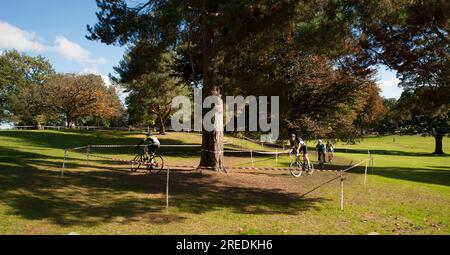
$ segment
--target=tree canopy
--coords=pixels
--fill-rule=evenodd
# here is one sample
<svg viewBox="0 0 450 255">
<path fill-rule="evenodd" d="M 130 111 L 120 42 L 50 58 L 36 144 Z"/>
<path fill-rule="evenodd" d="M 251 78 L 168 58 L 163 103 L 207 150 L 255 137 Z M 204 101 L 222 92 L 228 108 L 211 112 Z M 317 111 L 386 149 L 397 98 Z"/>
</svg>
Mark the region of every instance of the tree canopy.
<svg viewBox="0 0 450 255">
<path fill-rule="evenodd" d="M 157 124 L 161 134 L 165 134 L 165 124 L 169 117 L 173 114 L 175 109 L 172 108 L 172 98 L 183 95 L 188 96 L 189 92 L 188 86 L 180 86 L 181 79 L 174 76 L 172 69 L 175 59 L 174 52 L 164 53 L 155 59 L 147 59 L 145 64 L 143 64 L 142 55 L 146 55 L 146 49 L 141 44 L 131 50 L 120 63 L 116 70 L 120 75 L 120 80 L 128 93 L 126 100 L 130 119 L 130 123 L 137 124 L 144 123 L 148 125 L 150 121 Z M 134 54 L 139 50 L 139 55 Z"/>
<path fill-rule="evenodd" d="M 100 9 L 97 13 L 98 23 L 92 27 L 88 26 L 88 39 L 101 41 L 108 44 L 124 44 L 138 45 L 140 41 L 145 40 L 150 44 L 153 51 L 165 51 L 169 48 L 175 48 L 180 45 L 184 45 L 189 49 L 197 48 L 201 58 L 197 61 L 202 71 L 202 78 L 201 85 L 206 95 L 221 96 L 221 90 L 225 84 L 220 71 L 227 63 L 222 60 L 228 58 L 230 52 L 235 52 L 235 45 L 240 42 L 249 38 L 270 38 L 274 36 L 274 32 L 286 27 L 293 19 L 298 17 L 299 12 L 304 4 L 300 1 L 291 0 L 271 1 L 220 1 L 200 0 L 182 1 L 178 0 L 164 1 L 146 1 L 129 3 L 123 0 L 97 0 L 97 4 Z M 200 165 L 212 167 L 219 169 L 223 169 L 223 132 L 220 127 L 211 132 L 203 131 L 203 151 Z"/>
<path fill-rule="evenodd" d="M 15 108 L 17 100 L 17 96 L 20 90 L 33 85 L 42 85 L 48 80 L 51 75 L 56 74 L 52 66 L 48 61 L 48 60 L 41 56 L 32 57 L 14 50 L 4 52 L 0 56 L 0 118 L 13 118 L 20 113 Z M 37 92 L 38 87 L 36 87 L 33 91 Z"/>
<path fill-rule="evenodd" d="M 450 2 L 445 0 L 429 1 L 416 0 L 410 1 L 396 1 L 392 0 L 370 1 L 336 0 L 338 1 L 325 1 L 312 20 L 299 24 L 297 31 L 296 38 L 305 49 L 324 54 L 335 56 L 336 62 L 351 68 L 367 67 L 382 64 L 397 72 L 401 87 L 405 90 L 400 101 L 407 102 L 407 108 L 403 107 L 401 111 L 407 111 L 409 116 L 413 116 L 419 111 L 423 119 L 432 120 L 439 116 L 446 115 L 450 108 L 450 34 Z M 431 125 L 427 129 L 434 129 Z M 431 124 L 435 122 L 426 121 Z"/>
<path fill-rule="evenodd" d="M 86 117 L 109 118 L 118 117 L 122 112 L 122 106 L 114 89 L 112 88 L 107 88 L 100 76 L 94 75 L 59 74 L 52 77 L 45 85 L 46 107 L 51 110 L 60 113 L 64 115 L 68 127 L 74 125 L 76 121 Z"/>
<path fill-rule="evenodd" d="M 348 137 L 355 133 L 355 125 L 361 128 L 374 128 L 385 110 L 374 80 L 375 66 L 382 64 L 396 71 L 401 81 L 400 85 L 409 93 L 417 94 L 417 88 L 426 87 L 433 100 L 424 101 L 430 117 L 447 112 L 449 99 L 448 87 L 449 53 L 449 1 L 396 1 L 392 0 L 372 1 L 360 0 L 296 1 L 292 0 L 270 1 L 233 1 L 189 0 L 152 1 L 98 0 L 97 24 L 88 27 L 88 39 L 100 41 L 107 44 L 128 45 L 131 49 L 128 57 L 136 59 L 132 63 L 121 62 L 118 71 L 122 79 L 131 81 L 155 68 L 163 52 L 176 51 L 177 55 L 172 69 L 186 84 L 202 87 L 205 95 L 279 95 L 284 103 L 282 107 L 285 121 L 292 126 L 305 125 L 304 133 L 322 136 L 334 135 Z M 203 151 L 200 165 L 221 169 L 223 165 L 222 131 L 203 132 Z"/>
</svg>

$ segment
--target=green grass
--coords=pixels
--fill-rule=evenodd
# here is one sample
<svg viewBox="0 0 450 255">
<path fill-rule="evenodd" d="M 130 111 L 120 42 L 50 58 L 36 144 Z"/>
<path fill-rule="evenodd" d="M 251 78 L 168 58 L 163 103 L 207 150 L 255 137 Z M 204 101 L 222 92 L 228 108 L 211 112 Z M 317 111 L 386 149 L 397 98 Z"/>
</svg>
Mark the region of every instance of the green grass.
<svg viewBox="0 0 450 255">
<path fill-rule="evenodd" d="M 357 160 L 365 157 L 368 150 L 375 158 L 375 162 L 374 173 L 377 175 L 387 177 L 394 180 L 404 180 L 416 182 L 421 185 L 434 184 L 439 184 L 445 187 L 450 186 L 450 155 L 441 156 L 431 155 L 434 150 L 434 139 L 430 137 L 410 136 L 398 136 L 394 137 L 391 136 L 379 138 L 375 137 L 364 138 L 361 144 L 349 145 L 342 144 L 338 145 L 338 151 L 337 155 L 344 155 L 349 158 Z M 450 152 L 450 138 L 444 138 L 444 151 Z M 439 189 L 442 187 L 434 185 L 428 185 L 428 187 Z M 404 182 L 397 182 L 400 184 Z"/>
<path fill-rule="evenodd" d="M 342 212 L 339 207 L 339 182 L 332 182 L 307 195 L 302 196 L 338 174 L 334 172 L 317 172 L 313 175 L 296 179 L 281 171 L 253 171 L 219 174 L 206 171 L 171 171 L 170 209 L 165 210 L 165 174 L 153 175 L 125 171 L 128 166 L 93 157 L 87 166 L 84 151 L 70 152 L 64 177 L 60 177 L 64 148 L 82 146 L 90 144 L 136 144 L 143 135 L 133 133 L 108 131 L 76 132 L 49 131 L 0 131 L 0 234 L 66 234 L 73 231 L 83 234 L 366 234 L 373 231 L 385 234 L 450 234 L 449 216 L 450 206 L 450 156 L 432 156 L 434 141 L 429 137 L 407 136 L 386 137 L 365 138 L 361 143 L 354 145 L 336 144 L 336 163 L 343 167 L 367 158 L 367 149 L 374 155 L 374 168 L 369 170 L 368 185 L 364 187 L 362 173 L 364 166 L 345 176 L 345 208 Z M 167 164 L 198 164 L 198 148 L 162 148 L 160 152 L 164 155 Z M 159 137 L 163 144 L 200 144 L 201 136 L 194 133 L 170 133 Z M 91 156 L 104 155 L 117 158 L 130 159 L 135 152 L 132 148 L 115 149 L 93 149 Z M 260 157 L 254 156 L 255 166 L 287 166 L 293 159 L 286 156 L 275 157 Z M 227 137 L 227 149 L 238 150 L 244 147 L 254 150 L 274 150 L 265 146 L 246 142 L 237 138 Z M 226 153 L 225 162 L 228 166 L 252 166 L 248 153 L 234 154 Z M 444 151 L 450 152 L 450 139 L 444 138 Z"/>
</svg>

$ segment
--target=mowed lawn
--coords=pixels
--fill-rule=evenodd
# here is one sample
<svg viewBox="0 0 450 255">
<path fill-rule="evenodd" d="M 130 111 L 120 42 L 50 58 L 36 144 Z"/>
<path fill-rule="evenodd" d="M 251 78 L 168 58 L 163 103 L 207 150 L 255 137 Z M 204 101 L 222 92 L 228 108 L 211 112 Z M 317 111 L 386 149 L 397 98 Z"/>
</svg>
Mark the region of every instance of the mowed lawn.
<svg viewBox="0 0 450 255">
<path fill-rule="evenodd" d="M 345 175 L 345 210 L 340 210 L 340 185 L 338 181 L 323 185 L 327 181 L 340 174 L 333 171 L 318 171 L 310 176 L 294 178 L 286 171 L 232 171 L 227 174 L 204 171 L 170 171 L 170 209 L 165 208 L 166 173 L 151 175 L 144 172 L 130 173 L 126 164 L 117 164 L 94 156 L 99 155 L 130 160 L 135 152 L 132 148 L 106 149 L 92 149 L 90 162 L 86 162 L 85 151 L 70 152 L 63 178 L 61 174 L 64 148 L 98 144 L 136 144 L 144 135 L 135 133 L 108 131 L 71 132 L 55 131 L 0 131 L 0 234 L 66 234 L 73 232 L 84 234 L 367 234 L 375 231 L 381 234 L 450 234 L 450 156 L 431 156 L 435 142 L 431 137 L 406 136 L 370 137 L 355 145 L 336 144 L 336 164 L 343 167 L 365 160 L 369 149 L 374 159 L 374 165 L 369 171 L 367 187 L 363 185 L 363 176 L 364 165 Z M 194 147 L 183 148 L 167 147 L 160 150 L 167 164 L 197 165 L 200 148 Z M 172 145 L 201 143 L 201 135 L 193 133 L 170 133 L 159 137 L 163 144 Z M 253 155 L 254 166 L 288 166 L 293 159 L 287 156 L 271 156 Z M 239 150 L 243 148 L 268 151 L 282 150 L 250 143 L 236 138 L 226 137 L 226 150 Z M 227 166 L 251 166 L 252 162 L 249 153 L 227 153 L 225 160 Z M 444 150 L 450 153 L 450 138 L 444 138 Z"/>
</svg>

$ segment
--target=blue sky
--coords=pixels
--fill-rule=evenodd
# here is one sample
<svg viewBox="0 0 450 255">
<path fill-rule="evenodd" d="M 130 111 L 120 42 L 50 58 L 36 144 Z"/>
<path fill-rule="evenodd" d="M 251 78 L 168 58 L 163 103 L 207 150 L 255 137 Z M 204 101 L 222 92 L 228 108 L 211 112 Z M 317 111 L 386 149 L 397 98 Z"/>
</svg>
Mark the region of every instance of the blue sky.
<svg viewBox="0 0 450 255">
<path fill-rule="evenodd" d="M 95 14 L 97 7 L 94 0 L 42 0 L 38 1 L 32 0 L 17 0 L 13 1 L 2 1 L 0 9 L 0 50 L 14 48 L 32 55 L 40 54 L 49 59 L 58 72 L 92 72 L 97 74 L 106 75 L 113 72 L 112 67 L 116 65 L 123 56 L 125 48 L 105 45 L 99 42 L 90 41 L 85 38 L 87 34 L 86 25 L 97 23 Z"/>
<path fill-rule="evenodd" d="M 86 24 L 94 25 L 97 21 L 95 14 L 97 10 L 95 0 L 15 0 L 13 1 L 2 1 L 0 9 L 0 50 L 15 49 L 33 55 L 39 54 L 49 59 L 58 72 L 93 73 L 105 76 L 114 72 L 113 69 L 122 57 L 126 48 L 103 44 L 99 42 L 90 41 L 85 38 L 87 33 Z M 381 67 L 378 77 L 383 97 L 399 97 L 402 91 L 397 85 L 398 81 L 393 73 Z"/>
</svg>

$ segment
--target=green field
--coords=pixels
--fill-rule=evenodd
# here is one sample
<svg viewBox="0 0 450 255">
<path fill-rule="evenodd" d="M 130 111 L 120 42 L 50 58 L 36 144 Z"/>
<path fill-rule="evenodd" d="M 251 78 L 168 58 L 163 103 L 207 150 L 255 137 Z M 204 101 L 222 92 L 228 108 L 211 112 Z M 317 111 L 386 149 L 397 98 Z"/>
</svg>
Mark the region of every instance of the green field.
<svg viewBox="0 0 450 255">
<path fill-rule="evenodd" d="M 333 171 L 317 172 L 310 176 L 294 178 L 286 171 L 232 171 L 227 174 L 204 171 L 171 171 L 170 182 L 170 208 L 165 209 L 165 172 L 154 176 L 143 172 L 129 173 L 127 165 L 96 158 L 96 154 L 115 158 L 130 159 L 136 151 L 131 148 L 93 150 L 89 164 L 83 151 L 70 152 L 63 178 L 61 174 L 64 148 L 98 144 L 136 144 L 143 135 L 125 132 L 105 131 L 75 132 L 51 131 L 0 131 L 0 234 L 66 234 L 73 232 L 84 234 L 366 234 L 370 232 L 385 234 L 450 234 L 450 156 L 432 156 L 434 141 L 431 137 L 406 136 L 386 137 L 366 137 L 357 145 L 336 144 L 336 165 L 343 167 L 356 163 L 366 158 L 369 149 L 374 158 L 374 165 L 369 171 L 367 187 L 363 185 L 363 166 L 345 177 L 345 209 L 340 211 L 340 182 L 334 182 L 321 186 L 324 182 L 339 174 Z M 197 147 L 187 148 L 162 148 L 160 152 L 168 164 L 196 165 L 199 160 Z M 201 140 L 200 134 L 169 133 L 165 136 L 158 136 L 163 144 L 199 144 Z M 288 166 L 292 158 L 287 157 L 254 156 L 254 166 Z M 226 149 L 233 150 L 248 148 L 255 150 L 276 150 L 231 137 L 226 137 Z M 238 154 L 226 154 L 226 166 L 252 166 L 249 154 Z M 444 151 L 450 152 L 450 138 L 444 138 Z M 304 195 L 319 186 L 317 190 Z"/>
</svg>

